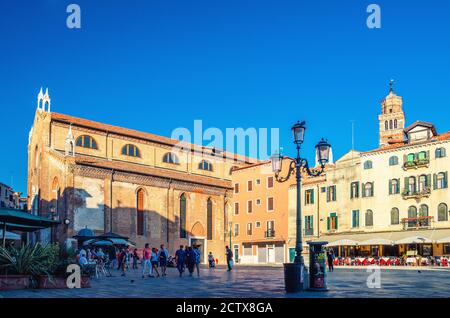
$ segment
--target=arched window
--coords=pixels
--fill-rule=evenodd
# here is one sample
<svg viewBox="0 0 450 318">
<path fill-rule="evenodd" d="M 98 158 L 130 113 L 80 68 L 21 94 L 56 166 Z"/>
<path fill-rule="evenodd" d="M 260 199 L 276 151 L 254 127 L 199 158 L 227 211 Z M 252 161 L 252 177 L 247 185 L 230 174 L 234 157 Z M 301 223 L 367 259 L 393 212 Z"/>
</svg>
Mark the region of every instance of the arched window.
<svg viewBox="0 0 450 318">
<path fill-rule="evenodd" d="M 400 223 L 399 216 L 399 209 L 397 208 L 392 208 L 391 211 L 391 225 L 398 225 Z"/>
<path fill-rule="evenodd" d="M 388 121 L 385 121 L 385 130 L 388 130 Z"/>
<path fill-rule="evenodd" d="M 389 127 L 392 131 L 393 127 L 393 122 L 391 119 L 389 122 Z"/>
<path fill-rule="evenodd" d="M 182 194 L 180 197 L 180 238 L 185 238 L 187 237 L 186 232 L 186 219 L 187 221 L 186 207 L 187 207 L 185 194 Z"/>
<path fill-rule="evenodd" d="M 34 168 L 37 169 L 39 165 L 39 158 L 40 156 L 38 150 L 38 146 L 36 145 L 34 153 Z"/>
<path fill-rule="evenodd" d="M 202 160 L 199 164 L 198 169 L 203 170 L 209 171 L 213 171 L 213 167 L 211 163 L 205 160 Z"/>
<path fill-rule="evenodd" d="M 389 159 L 389 165 L 391 166 L 398 165 L 398 157 L 396 156 L 391 156 Z"/>
<path fill-rule="evenodd" d="M 52 213 L 57 216 L 58 214 L 58 203 L 60 195 L 59 181 L 57 177 L 54 177 L 52 184 L 52 189 L 51 198 L 50 209 L 51 213 Z"/>
<path fill-rule="evenodd" d="M 373 226 L 373 211 L 371 210 L 367 210 L 365 216 L 365 226 Z"/>
<path fill-rule="evenodd" d="M 415 227 L 417 224 L 417 208 L 414 206 L 410 206 L 408 209 L 408 227 Z"/>
<path fill-rule="evenodd" d="M 122 155 L 124 155 L 134 157 L 141 157 L 140 150 L 134 145 L 130 144 L 126 144 L 126 145 L 122 147 Z"/>
<path fill-rule="evenodd" d="M 440 203 L 438 207 L 438 221 L 448 221 L 448 208 L 446 204 L 444 203 Z"/>
<path fill-rule="evenodd" d="M 364 169 L 372 169 L 373 163 L 372 165 L 372 161 L 368 160 L 364 162 Z"/>
<path fill-rule="evenodd" d="M 442 158 L 446 156 L 446 152 L 445 148 L 441 147 L 442 148 L 437 148 L 435 151 L 435 157 L 438 158 Z"/>
<path fill-rule="evenodd" d="M 81 135 L 83 136 L 79 136 L 76 140 L 76 146 L 86 148 L 94 149 L 98 149 L 97 142 L 91 136 L 87 135 Z"/>
<path fill-rule="evenodd" d="M 139 189 L 137 192 L 137 235 L 144 235 L 144 195 L 145 193 L 143 189 Z"/>
<path fill-rule="evenodd" d="M 397 129 L 398 125 L 397 119 L 394 119 L 394 129 Z"/>
<path fill-rule="evenodd" d="M 419 218 L 420 216 L 419 222 L 419 226 L 427 226 L 430 224 L 429 221 L 428 217 L 429 215 L 429 210 L 427 205 L 426 204 L 422 204 L 420 207 L 419 212 Z"/>
<path fill-rule="evenodd" d="M 212 201 L 210 197 L 207 202 L 207 238 L 208 240 L 212 240 L 213 238 L 213 220 Z"/>
<path fill-rule="evenodd" d="M 174 153 L 169 152 L 169 153 L 164 154 L 163 158 L 163 162 L 173 164 L 179 164 L 179 160 L 176 154 Z"/>
<path fill-rule="evenodd" d="M 374 194 L 373 183 L 369 182 L 364 184 L 363 185 L 363 193 L 364 197 L 373 197 Z"/>
<path fill-rule="evenodd" d="M 420 175 L 419 177 L 419 181 L 418 183 L 420 192 L 425 191 L 427 190 L 429 185 L 428 184 L 428 180 L 426 175 Z"/>
<path fill-rule="evenodd" d="M 416 192 L 416 178 L 412 176 L 408 178 L 408 190 L 409 194 L 412 194 Z"/>
<path fill-rule="evenodd" d="M 407 155 L 407 162 L 412 163 L 415 161 L 415 154 L 413 153 L 411 153 Z"/>
<path fill-rule="evenodd" d="M 399 180 L 397 179 L 394 179 L 390 180 L 390 187 L 389 194 L 398 194 L 400 189 Z"/>
<path fill-rule="evenodd" d="M 442 189 L 447 188 L 447 173 L 441 172 L 436 175 L 435 176 L 435 188 L 438 189 Z"/>
</svg>

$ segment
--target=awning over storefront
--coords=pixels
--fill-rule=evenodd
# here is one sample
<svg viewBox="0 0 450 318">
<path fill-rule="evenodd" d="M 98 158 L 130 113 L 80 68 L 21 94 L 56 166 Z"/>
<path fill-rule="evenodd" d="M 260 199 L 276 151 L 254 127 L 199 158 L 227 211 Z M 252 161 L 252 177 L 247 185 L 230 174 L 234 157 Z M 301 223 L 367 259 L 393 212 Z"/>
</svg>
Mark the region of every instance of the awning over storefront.
<svg viewBox="0 0 450 318">
<path fill-rule="evenodd" d="M 354 246 L 358 245 L 362 246 L 371 245 L 388 245 L 411 244 L 434 243 L 450 243 L 450 229 L 429 229 L 427 230 L 411 230 L 391 232 L 358 233 L 348 233 L 325 235 L 315 239 L 312 241 L 329 241 L 328 246 Z"/>
</svg>

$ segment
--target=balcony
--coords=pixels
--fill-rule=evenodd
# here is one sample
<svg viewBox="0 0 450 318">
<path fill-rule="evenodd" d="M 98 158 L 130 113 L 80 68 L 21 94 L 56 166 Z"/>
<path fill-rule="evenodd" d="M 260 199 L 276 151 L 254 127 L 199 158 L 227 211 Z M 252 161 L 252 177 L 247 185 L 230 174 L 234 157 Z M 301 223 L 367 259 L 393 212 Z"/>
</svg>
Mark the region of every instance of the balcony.
<svg viewBox="0 0 450 318">
<path fill-rule="evenodd" d="M 265 237 L 268 238 L 274 238 L 275 236 L 275 230 L 269 229 L 270 230 L 265 231 Z"/>
<path fill-rule="evenodd" d="M 305 237 L 306 236 L 313 236 L 314 234 L 314 229 L 312 228 L 310 229 L 304 229 L 303 233 Z"/>
<path fill-rule="evenodd" d="M 431 193 L 431 189 L 430 187 L 426 187 L 418 191 L 411 191 L 407 189 L 404 190 L 402 194 L 403 199 L 411 199 L 411 198 L 415 199 L 419 199 L 423 197 L 429 197 Z"/>
<path fill-rule="evenodd" d="M 420 216 L 422 217 L 409 218 L 405 218 L 401 219 L 401 221 L 403 225 L 403 229 L 406 230 L 410 230 L 427 229 L 431 227 L 431 223 L 433 218 L 433 216 Z"/>
<path fill-rule="evenodd" d="M 405 171 L 411 169 L 417 169 L 423 167 L 424 167 L 428 168 L 430 160 L 427 158 L 423 159 L 420 159 L 412 161 L 408 161 L 404 162 L 403 167 L 403 168 Z"/>
</svg>

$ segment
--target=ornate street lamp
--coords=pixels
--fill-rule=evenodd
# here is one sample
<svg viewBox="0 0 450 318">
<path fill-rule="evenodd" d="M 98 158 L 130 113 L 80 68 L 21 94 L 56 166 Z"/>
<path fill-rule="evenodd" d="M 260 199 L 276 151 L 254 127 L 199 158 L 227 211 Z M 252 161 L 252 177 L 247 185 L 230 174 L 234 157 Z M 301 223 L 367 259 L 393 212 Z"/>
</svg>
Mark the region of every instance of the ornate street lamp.
<svg viewBox="0 0 450 318">
<path fill-rule="evenodd" d="M 296 245 L 295 249 L 296 253 L 294 263 L 284 263 L 286 292 L 296 292 L 303 289 L 303 283 L 304 263 L 302 255 L 302 239 L 301 206 L 301 175 L 302 169 L 310 176 L 318 176 L 322 174 L 326 164 L 329 160 L 330 146 L 327 141 L 322 138 L 315 147 L 318 160 L 320 166 L 320 170 L 312 171 L 310 170 L 307 159 L 300 157 L 300 147 L 304 140 L 306 126 L 304 121 L 298 122 L 292 127 L 293 138 L 296 145 L 297 155 L 295 159 L 285 158 L 290 161 L 289 170 L 286 177 L 280 176 L 282 169 L 282 165 L 283 157 L 277 153 L 271 156 L 272 165 L 272 169 L 278 182 L 286 182 L 295 171 L 296 177 L 297 203 L 296 212 Z"/>
</svg>

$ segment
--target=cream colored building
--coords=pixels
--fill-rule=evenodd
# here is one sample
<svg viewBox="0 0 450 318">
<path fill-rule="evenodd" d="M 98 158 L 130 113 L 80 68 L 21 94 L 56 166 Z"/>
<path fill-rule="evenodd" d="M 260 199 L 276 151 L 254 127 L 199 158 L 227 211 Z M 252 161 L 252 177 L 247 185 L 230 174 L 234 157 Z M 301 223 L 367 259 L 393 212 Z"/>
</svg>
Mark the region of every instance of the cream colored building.
<svg viewBox="0 0 450 318">
<path fill-rule="evenodd" d="M 450 194 L 448 187 L 448 171 L 450 167 L 450 132 L 438 133 L 433 124 L 418 121 L 405 128 L 402 100 L 392 89 L 382 103 L 382 112 L 379 118 L 379 148 L 365 152 L 350 151 L 332 165 L 328 166 L 324 176 L 316 178 L 304 178 L 302 185 L 302 209 L 304 241 L 313 240 L 321 240 L 330 242 L 329 246 L 334 246 L 338 255 L 345 256 L 362 255 L 369 256 L 412 255 L 431 256 L 450 255 L 450 222 L 449 218 Z M 290 187 L 290 216 L 295 212 L 295 188 Z"/>
</svg>

